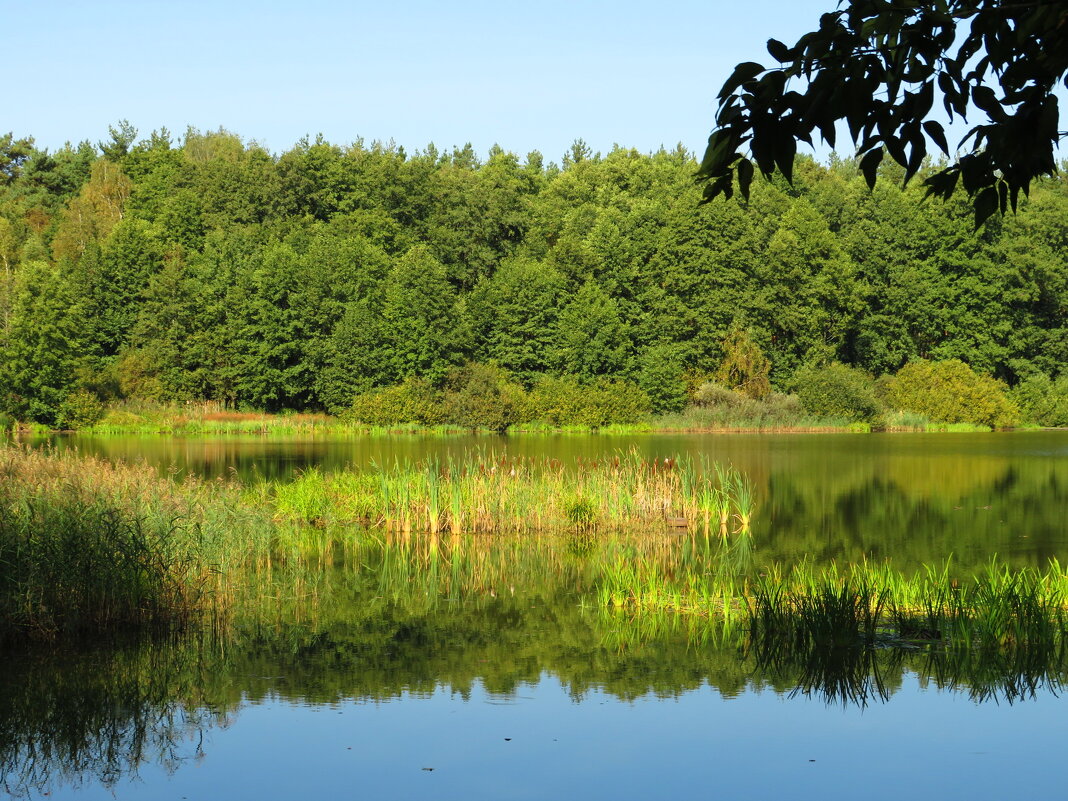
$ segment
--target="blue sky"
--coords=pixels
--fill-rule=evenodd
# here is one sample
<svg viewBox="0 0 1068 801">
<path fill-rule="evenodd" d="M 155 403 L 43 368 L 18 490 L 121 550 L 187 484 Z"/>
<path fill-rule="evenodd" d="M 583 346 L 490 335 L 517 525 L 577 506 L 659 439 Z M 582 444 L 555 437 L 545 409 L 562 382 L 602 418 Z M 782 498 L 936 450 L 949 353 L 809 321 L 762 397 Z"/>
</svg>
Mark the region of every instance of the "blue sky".
<svg viewBox="0 0 1068 801">
<path fill-rule="evenodd" d="M 441 149 L 470 141 L 482 155 L 494 142 L 522 156 L 535 148 L 557 161 L 575 138 L 582 137 L 597 151 L 617 143 L 647 151 L 680 143 L 700 151 L 711 127 L 715 92 L 738 61 L 769 60 L 763 46 L 769 35 L 791 42 L 835 5 L 834 0 L 766 0 L 644 3 L 606 2 L 386 2 L 168 2 L 142 1 L 42 2 L 33 3 L 17 25 L 3 25 L 0 40 L 9 68 L 9 110 L 0 126 L 54 150 L 66 141 L 106 139 L 108 125 L 126 117 L 144 134 L 163 125 L 178 135 L 190 124 L 205 130 L 222 126 L 280 153 L 307 133 L 344 145 L 357 138 L 390 140 L 414 150 L 432 141 Z"/>
</svg>

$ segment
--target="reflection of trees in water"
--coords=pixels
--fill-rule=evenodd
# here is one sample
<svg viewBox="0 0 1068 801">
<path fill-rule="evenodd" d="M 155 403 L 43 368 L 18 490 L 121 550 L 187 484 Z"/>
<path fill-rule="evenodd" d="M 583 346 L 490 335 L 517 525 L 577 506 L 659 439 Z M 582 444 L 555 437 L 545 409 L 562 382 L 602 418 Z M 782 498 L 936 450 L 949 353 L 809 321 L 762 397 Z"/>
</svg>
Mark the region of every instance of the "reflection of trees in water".
<svg viewBox="0 0 1068 801">
<path fill-rule="evenodd" d="M 226 722 L 225 706 L 213 710 L 203 705 L 202 666 L 197 658 L 199 645 L 155 642 L 75 655 L 23 654 L 10 662 L 0 686 L 0 788 L 14 796 L 51 792 L 51 788 L 98 783 L 110 788 L 123 779 L 137 776 L 142 765 L 155 764 L 169 773 L 201 755 L 205 730 Z"/>
<path fill-rule="evenodd" d="M 830 704 L 865 706 L 877 702 L 889 702 L 907 674 L 915 675 L 921 687 L 963 693 L 976 702 L 1017 703 L 1062 693 L 1068 681 L 1068 659 L 1062 643 L 1003 649 L 978 649 L 966 647 L 916 646 L 886 643 L 877 646 L 865 645 L 829 647 L 817 643 L 805 648 L 767 647 L 755 649 L 752 653 L 754 676 L 762 676 L 778 684 L 785 681 L 794 684 L 789 696 L 803 695 L 821 699 Z"/>
<path fill-rule="evenodd" d="M 626 701 L 648 696 L 671 699 L 705 686 L 732 698 L 754 689 L 820 698 L 829 703 L 848 705 L 890 701 L 910 674 L 922 684 L 964 693 L 978 701 L 1019 701 L 1062 690 L 1068 677 L 1068 660 L 1062 646 L 986 650 L 918 647 L 755 648 L 743 630 L 725 634 L 703 618 L 583 609 L 573 593 L 560 590 L 471 599 L 463 603 L 400 602 L 339 589 L 331 604 L 322 604 L 304 621 L 265 613 L 261 622 L 245 621 L 242 634 L 190 636 L 166 642 L 145 642 L 68 656 L 24 656 L 13 660 L 0 681 L 0 779 L 8 792 L 21 793 L 95 782 L 110 786 L 150 764 L 172 771 L 203 753 L 203 733 L 226 722 L 246 703 L 269 699 L 331 705 L 348 699 L 377 701 L 430 693 L 444 686 L 466 700 L 479 685 L 496 696 L 513 696 L 551 675 L 577 703 L 596 690 Z"/>
<path fill-rule="evenodd" d="M 757 516 L 755 533 L 765 559 L 791 561 L 807 555 L 819 561 L 890 558 L 899 566 L 939 563 L 952 554 L 957 565 L 970 568 L 985 564 L 994 553 L 1016 565 L 1043 566 L 1053 555 L 1063 558 L 1068 540 L 1068 523 L 1063 512 L 1068 505 L 1068 481 L 1053 462 L 1028 465 L 1027 469 L 1005 462 L 961 494 L 943 495 L 916 492 L 892 477 L 865 471 L 833 486 L 818 486 L 788 473 L 773 476 Z"/>
</svg>

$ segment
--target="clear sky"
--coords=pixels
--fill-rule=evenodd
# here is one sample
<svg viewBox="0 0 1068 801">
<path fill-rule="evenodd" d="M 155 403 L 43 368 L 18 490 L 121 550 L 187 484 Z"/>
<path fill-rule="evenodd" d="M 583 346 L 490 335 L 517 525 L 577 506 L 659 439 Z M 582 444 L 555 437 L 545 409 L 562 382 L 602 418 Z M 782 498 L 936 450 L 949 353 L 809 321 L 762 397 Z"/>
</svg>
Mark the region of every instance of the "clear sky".
<svg viewBox="0 0 1068 801">
<path fill-rule="evenodd" d="M 7 109 L 0 131 L 35 137 L 38 145 L 55 149 L 67 141 L 107 139 L 107 126 L 125 117 L 145 135 L 162 125 L 181 135 L 189 124 L 205 130 L 222 126 L 281 153 L 303 136 L 321 133 L 332 143 L 347 144 L 359 137 L 395 141 L 411 150 L 433 142 L 442 149 L 470 141 L 481 155 L 495 143 L 522 156 L 534 148 L 557 161 L 575 138 L 583 137 L 594 150 L 607 150 L 615 143 L 648 151 L 680 142 L 693 152 L 701 150 L 711 128 L 715 93 L 736 63 L 747 60 L 770 61 L 763 46 L 770 35 L 790 43 L 817 25 L 820 14 L 835 7 L 834 0 L 763 0 L 684 2 L 463 2 L 334 2 L 330 0 L 295 2 L 114 0 L 38 1 L 4 17 L 0 45 L 8 65 Z"/>
</svg>

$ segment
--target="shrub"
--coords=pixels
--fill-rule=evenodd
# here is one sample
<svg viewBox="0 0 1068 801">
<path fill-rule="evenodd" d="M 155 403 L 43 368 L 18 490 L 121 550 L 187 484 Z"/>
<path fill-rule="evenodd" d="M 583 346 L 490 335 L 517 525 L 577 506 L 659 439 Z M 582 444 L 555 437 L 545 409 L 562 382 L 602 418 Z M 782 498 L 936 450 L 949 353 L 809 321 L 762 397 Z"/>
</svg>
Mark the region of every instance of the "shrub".
<svg viewBox="0 0 1068 801">
<path fill-rule="evenodd" d="M 694 425 L 752 427 L 760 428 L 799 425 L 802 421 L 803 412 L 796 396 L 772 391 L 759 400 L 751 398 L 740 392 L 729 389 L 716 382 L 710 381 L 701 385 L 694 394 L 694 409 L 701 411 L 699 415 L 688 414 Z"/>
<path fill-rule="evenodd" d="M 60 407 L 56 420 L 57 428 L 75 430 L 92 426 L 99 422 L 104 417 L 105 407 L 96 395 L 87 390 L 83 389 L 70 394 Z"/>
<path fill-rule="evenodd" d="M 443 408 L 443 412 L 446 422 L 472 429 L 479 428 L 502 432 L 522 418 L 528 405 L 525 390 L 511 379 L 507 372 L 495 366 L 472 363 L 465 367 L 453 370 L 448 379 Z"/>
<path fill-rule="evenodd" d="M 1050 427 L 1068 426 L 1068 375 L 1063 375 L 1055 381 L 1043 374 L 1037 374 L 1020 383 L 1011 393 L 1012 398 L 1019 408 L 1024 421 Z"/>
<path fill-rule="evenodd" d="M 911 362 L 885 383 L 886 400 L 892 408 L 924 415 L 935 422 L 954 423 L 970 423 L 995 427 L 1006 427 L 1014 424 L 1018 418 L 1018 411 L 1007 395 L 1004 384 L 991 377 L 977 374 L 965 363 L 955 359 L 936 362 L 922 360 Z"/>
<path fill-rule="evenodd" d="M 836 363 L 821 368 L 807 367 L 798 371 L 794 378 L 797 396 L 803 409 L 810 414 L 818 416 L 843 418 L 851 421 L 870 422 L 879 415 L 880 405 L 876 396 L 874 379 L 863 370 Z"/>
<path fill-rule="evenodd" d="M 387 426 L 411 423 L 426 425 L 437 425 L 444 421 L 441 393 L 437 391 L 425 380 L 418 378 L 409 378 L 403 384 L 373 390 L 356 396 L 351 407 L 344 416 L 351 420 L 370 425 Z"/>
<path fill-rule="evenodd" d="M 593 384 L 583 384 L 573 376 L 543 378 L 533 390 L 530 397 L 532 418 L 554 425 L 575 425 L 596 428 L 612 424 L 638 423 L 650 413 L 651 405 L 648 395 L 638 386 L 629 382 L 603 379 Z"/>
<path fill-rule="evenodd" d="M 727 388 L 714 381 L 707 381 L 699 386 L 694 393 L 694 403 L 699 406 L 710 408 L 737 408 L 743 405 L 748 398 L 741 393 Z"/>
<path fill-rule="evenodd" d="M 735 389 L 753 399 L 763 398 L 771 392 L 769 377 L 770 371 L 770 362 L 746 330 L 736 325 L 730 330 L 723 344 L 724 358 L 716 374 L 716 380 L 728 388 Z"/>
</svg>

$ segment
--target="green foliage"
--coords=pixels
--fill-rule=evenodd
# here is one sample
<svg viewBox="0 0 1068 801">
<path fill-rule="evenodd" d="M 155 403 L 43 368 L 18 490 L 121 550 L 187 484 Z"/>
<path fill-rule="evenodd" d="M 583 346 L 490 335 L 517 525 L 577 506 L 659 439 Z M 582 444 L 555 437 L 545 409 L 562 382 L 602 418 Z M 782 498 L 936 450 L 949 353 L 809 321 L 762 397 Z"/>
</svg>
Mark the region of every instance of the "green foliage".
<svg viewBox="0 0 1068 801">
<path fill-rule="evenodd" d="M 876 396 L 874 379 L 864 371 L 836 363 L 821 368 L 806 367 L 795 374 L 794 383 L 799 401 L 806 412 L 818 416 L 843 418 L 851 421 L 872 422 L 880 412 L 880 405 Z"/>
<path fill-rule="evenodd" d="M 444 266 L 433 257 L 427 248 L 420 246 L 413 248 L 396 262 L 384 284 L 383 331 L 392 363 L 392 374 L 401 377 L 419 376 L 439 385 L 448 370 L 460 361 L 466 345 L 467 332 L 464 311 L 458 305 L 458 299 L 448 280 Z"/>
<path fill-rule="evenodd" d="M 105 414 L 105 406 L 95 394 L 85 389 L 81 389 L 69 395 L 60 407 L 56 420 L 56 426 L 61 429 L 74 430 L 91 427 L 102 420 Z"/>
<path fill-rule="evenodd" d="M 651 410 L 655 415 L 680 411 L 689 399 L 689 388 L 683 373 L 683 366 L 675 348 L 667 346 L 657 346 L 646 351 L 640 361 L 641 366 L 638 378 L 638 385 L 649 398 Z"/>
<path fill-rule="evenodd" d="M 526 393 L 521 386 L 512 381 L 506 372 L 497 367 L 475 363 L 454 370 L 447 380 L 442 409 L 442 415 L 445 422 L 473 430 L 480 429 L 503 432 L 526 416 L 529 404 Z"/>
<path fill-rule="evenodd" d="M 557 327 L 557 341 L 554 361 L 558 372 L 574 375 L 586 380 L 618 374 L 625 366 L 631 346 L 616 302 L 595 282 L 586 282 L 560 312 Z"/>
<path fill-rule="evenodd" d="M 870 189 L 885 151 L 902 169 L 905 183 L 923 167 L 930 138 L 948 158 L 951 152 L 941 123 L 930 118 L 933 108 L 944 107 L 950 119 L 980 110 L 988 120 L 969 131 L 970 149 L 945 168 L 925 178 L 928 194 L 950 200 L 959 182 L 972 200 L 977 227 L 996 211 L 1016 210 L 1020 192 L 1027 194 L 1034 178 L 1056 173 L 1055 148 L 1065 134 L 1059 124 L 1056 90 L 1068 81 L 1068 28 L 1063 7 L 1055 3 L 989 3 L 978 0 L 893 4 L 850 1 L 820 17 L 819 28 L 802 36 L 793 47 L 771 38 L 766 48 L 776 64 L 770 68 L 751 60 L 738 65 L 720 90 L 716 122 L 698 174 L 706 182 L 705 197 L 732 196 L 736 178 L 741 194 L 748 199 L 755 166 L 766 178 L 778 171 L 791 183 L 798 141 L 811 144 L 817 134 L 833 147 L 842 121 L 862 156 L 859 166 Z"/>
<path fill-rule="evenodd" d="M 1022 421 L 1052 427 L 1068 427 L 1068 374 L 1063 375 L 1054 381 L 1044 374 L 1035 374 L 1022 382 L 1013 389 L 1011 397 L 1020 410 Z"/>
<path fill-rule="evenodd" d="M 648 416 L 651 410 L 651 405 L 648 395 L 637 385 L 624 381 L 601 380 L 591 384 L 584 384 L 575 376 L 544 377 L 531 392 L 531 414 L 534 419 L 556 426 L 571 425 L 599 428 L 612 424 L 623 424 L 639 422 Z"/>
<path fill-rule="evenodd" d="M 76 371 L 83 357 L 80 339 L 81 308 L 73 303 L 69 284 L 59 269 L 40 261 L 25 266 L 19 275 L 15 298 L 4 341 L 0 341 L 0 402 L 4 410 L 21 419 L 55 426 L 62 405 L 73 390 L 76 382 Z"/>
<path fill-rule="evenodd" d="M 345 416 L 353 421 L 378 426 L 393 426 L 403 424 L 435 425 L 444 422 L 442 411 L 441 393 L 425 380 L 420 378 L 410 378 L 400 385 L 373 390 L 356 396 Z"/>
<path fill-rule="evenodd" d="M 919 360 L 908 364 L 885 384 L 887 404 L 892 408 L 924 415 L 933 421 L 943 423 L 971 423 L 996 427 L 1012 426 L 1018 419 L 1018 411 L 1008 396 L 1004 384 L 990 377 L 978 374 L 960 360 L 946 360 L 938 362 Z"/>
<path fill-rule="evenodd" d="M 132 129 L 118 124 L 106 144 L 113 157 L 101 158 L 89 142 L 44 154 L 27 140 L 2 139 L 10 167 L 0 191 L 0 407 L 22 420 L 55 426 L 61 405 L 76 389 L 170 405 L 207 401 L 229 408 L 344 413 L 356 397 L 419 377 L 439 389 L 459 364 L 495 364 L 529 391 L 547 376 L 573 376 L 593 393 L 604 381 L 635 382 L 657 414 L 679 414 L 690 391 L 714 371 L 717 383 L 760 400 L 806 364 L 842 363 L 877 375 L 892 374 L 913 359 L 958 359 L 1012 384 L 1037 373 L 1057 376 L 1068 361 L 1068 247 L 1062 225 L 1068 211 L 1068 183 L 1062 177 L 1036 183 L 1020 215 L 975 233 L 965 197 L 918 211 L 922 193 L 883 181 L 870 193 L 855 163 L 834 158 L 826 165 L 797 158 L 793 187 L 779 181 L 753 183 L 749 204 L 700 204 L 693 159 L 682 149 L 645 154 L 621 146 L 597 155 L 578 142 L 561 170 L 533 152 L 525 163 L 498 147 L 483 160 L 469 147 L 408 153 L 385 143 L 303 141 L 277 158 L 230 132 L 190 130 L 178 146 L 164 130 L 134 142 Z M 693 413 L 713 426 L 746 419 L 761 426 L 819 420 L 786 400 L 696 406 Z M 542 414 L 516 393 L 515 419 L 522 423 Z"/>
<path fill-rule="evenodd" d="M 753 399 L 761 399 L 771 391 L 769 377 L 771 366 L 769 361 L 747 330 L 738 325 L 733 325 L 722 345 L 723 359 L 716 373 L 716 380 L 729 389 L 735 389 Z"/>
<path fill-rule="evenodd" d="M 494 274 L 477 285 L 472 292 L 467 307 L 471 316 L 473 337 L 478 358 L 493 362 L 512 373 L 528 386 L 551 367 L 551 354 L 556 336 L 560 297 L 564 289 L 563 277 L 553 267 L 528 259 L 516 258 L 504 262 Z"/>
</svg>

